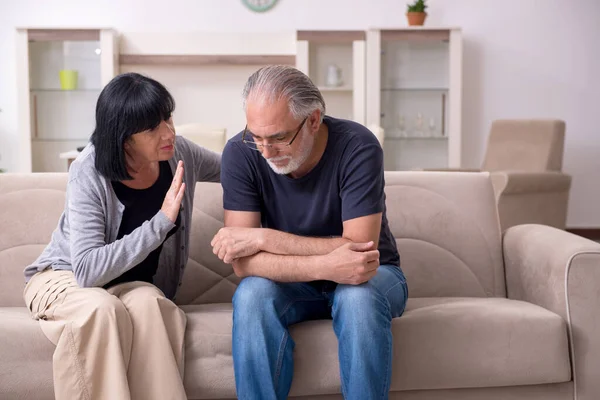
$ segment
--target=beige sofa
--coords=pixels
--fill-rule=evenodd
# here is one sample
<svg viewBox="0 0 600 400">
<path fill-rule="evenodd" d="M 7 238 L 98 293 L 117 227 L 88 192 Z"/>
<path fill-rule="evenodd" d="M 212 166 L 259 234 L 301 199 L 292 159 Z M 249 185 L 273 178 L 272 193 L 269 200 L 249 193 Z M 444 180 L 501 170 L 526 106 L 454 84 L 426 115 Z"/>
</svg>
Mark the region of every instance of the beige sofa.
<svg viewBox="0 0 600 400">
<path fill-rule="evenodd" d="M 525 225 L 514 227 L 501 236 L 492 187 L 488 173 L 395 172 L 386 174 L 388 217 L 398 244 L 411 295 L 404 316 L 393 321 L 394 353 L 391 399 L 545 399 L 565 399 L 596 400 L 600 395 L 600 245 L 549 226 Z M 22 304 L 23 268 L 38 255 L 47 242 L 64 204 L 66 174 L 0 175 L 0 399 L 52 399 L 52 346 Z M 199 184 L 196 188 L 192 248 L 183 286 L 176 300 L 188 314 L 185 383 L 190 399 L 235 399 L 231 351 L 231 298 L 238 281 L 229 265 L 222 264 L 211 252 L 209 241 L 222 224 L 221 193 L 219 184 Z M 341 399 L 336 340 L 330 320 L 300 323 L 291 329 L 295 342 L 295 375 L 291 393 L 293 397 L 316 399 Z"/>
</svg>

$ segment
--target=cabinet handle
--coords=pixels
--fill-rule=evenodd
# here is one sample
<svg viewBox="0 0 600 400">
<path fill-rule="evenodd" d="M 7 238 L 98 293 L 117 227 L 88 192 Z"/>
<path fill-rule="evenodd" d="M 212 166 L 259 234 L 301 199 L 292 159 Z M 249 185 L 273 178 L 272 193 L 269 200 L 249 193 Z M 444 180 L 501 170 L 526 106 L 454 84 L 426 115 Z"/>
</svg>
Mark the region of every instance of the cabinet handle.
<svg viewBox="0 0 600 400">
<path fill-rule="evenodd" d="M 38 124 L 37 105 L 37 95 L 34 95 L 33 98 L 33 103 L 34 123 L 34 138 L 38 138 Z"/>
<path fill-rule="evenodd" d="M 441 136 L 445 136 L 445 120 L 446 108 L 445 110 L 446 102 L 446 95 L 444 92 L 442 95 L 442 104 L 441 127 Z"/>
</svg>

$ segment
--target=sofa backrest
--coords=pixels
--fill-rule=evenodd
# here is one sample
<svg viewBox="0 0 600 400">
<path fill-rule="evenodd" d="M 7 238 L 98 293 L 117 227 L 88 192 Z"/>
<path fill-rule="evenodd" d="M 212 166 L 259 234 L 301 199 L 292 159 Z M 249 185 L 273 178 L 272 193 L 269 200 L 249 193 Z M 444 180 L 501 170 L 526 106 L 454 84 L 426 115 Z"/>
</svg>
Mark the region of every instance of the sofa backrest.
<svg viewBox="0 0 600 400">
<path fill-rule="evenodd" d="M 24 268 L 37 258 L 49 241 L 65 205 L 65 197 L 67 177 L 66 173 L 9 174 L 3 172 L 0 176 L 0 306 L 24 306 L 22 295 L 24 287 Z"/>
<path fill-rule="evenodd" d="M 496 120 L 492 122 L 485 156 L 482 167 L 483 171 L 508 171 L 506 170 L 533 172 L 562 171 L 563 156 L 566 124 L 563 120 L 549 119 L 516 119 L 514 120 Z"/>
<path fill-rule="evenodd" d="M 478 297 L 495 296 L 505 296 L 505 286 L 501 248 L 501 236 L 494 196 L 488 173 L 386 172 L 387 215 L 391 229 L 399 248 L 402 267 L 407 277 L 411 297 L 470 296 Z M 199 183 L 196 188 L 190 256 L 183 283 L 177 298 L 180 304 L 195 304 L 221 302 L 230 302 L 239 279 L 233 274 L 232 268 L 223 264 L 211 251 L 210 242 L 212 238 L 223 225 L 222 192 L 220 185 L 212 183 Z"/>
<path fill-rule="evenodd" d="M 397 239 L 403 270 L 408 278 L 410 297 L 469 296 L 505 296 L 505 288 L 501 247 L 501 236 L 492 187 L 487 173 L 386 172 L 387 215 L 392 232 Z M 38 256 L 48 242 L 64 206 L 67 174 L 0 174 L 0 306 L 22 306 L 23 269 Z M 177 296 L 178 304 L 196 304 L 222 302 L 230 302 L 239 280 L 233 273 L 231 266 L 224 264 L 211 252 L 210 241 L 223 225 L 222 192 L 219 183 L 198 183 L 196 187 L 189 257 L 183 284 Z"/>
<path fill-rule="evenodd" d="M 506 297 L 500 226 L 493 189 L 488 173 L 446 172 L 387 172 L 386 179 L 387 212 L 390 226 L 399 248 L 401 264 L 407 278 L 410 297 Z"/>
</svg>

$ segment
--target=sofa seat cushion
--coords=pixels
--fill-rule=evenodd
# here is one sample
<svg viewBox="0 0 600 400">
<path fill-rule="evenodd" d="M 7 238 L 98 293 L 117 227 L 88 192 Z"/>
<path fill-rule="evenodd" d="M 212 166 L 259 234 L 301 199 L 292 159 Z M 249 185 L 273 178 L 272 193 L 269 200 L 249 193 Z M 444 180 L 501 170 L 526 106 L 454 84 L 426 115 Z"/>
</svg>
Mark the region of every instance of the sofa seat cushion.
<svg viewBox="0 0 600 400">
<path fill-rule="evenodd" d="M 393 321 L 394 340 L 392 390 L 440 389 L 543 384 L 569 381 L 571 376 L 566 323 L 561 317 L 540 307 L 528 303 L 500 298 L 409 298 L 405 315 Z M 186 337 L 186 362 L 185 381 L 188 397 L 197 399 L 235 398 L 235 389 L 231 351 L 231 331 L 232 323 L 231 304 L 183 305 L 188 317 L 188 327 Z M 336 338 L 330 321 L 309 321 L 292 326 L 291 333 L 295 341 L 295 374 L 290 396 L 340 393 Z"/>
<path fill-rule="evenodd" d="M 0 307 L 0 399 L 32 399 L 47 400 L 54 399 L 52 379 L 52 358 L 55 347 L 44 335 L 37 321 L 33 320 L 26 307 Z"/>
</svg>

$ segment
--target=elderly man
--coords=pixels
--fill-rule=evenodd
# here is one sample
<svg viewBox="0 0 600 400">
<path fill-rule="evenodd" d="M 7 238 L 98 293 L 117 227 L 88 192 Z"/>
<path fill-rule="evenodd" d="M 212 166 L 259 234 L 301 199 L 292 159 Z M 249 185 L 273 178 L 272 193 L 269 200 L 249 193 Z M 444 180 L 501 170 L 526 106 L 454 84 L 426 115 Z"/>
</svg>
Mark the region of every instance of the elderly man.
<svg viewBox="0 0 600 400">
<path fill-rule="evenodd" d="M 407 297 L 406 281 L 400 266 L 400 258 L 386 218 L 384 186 L 383 152 L 375 136 L 360 124 L 327 116 L 322 95 L 309 78 L 299 70 L 286 66 L 268 66 L 257 71 L 248 79 L 243 93 L 247 124 L 243 132 L 229 140 L 223 153 L 221 177 L 226 224 L 212 240 L 213 251 L 225 262 L 232 264 L 236 274 L 243 278 L 233 298 L 233 356 L 237 393 L 240 399 L 286 399 L 292 382 L 294 343 L 287 328 L 301 321 L 332 318 L 339 345 L 339 360 L 343 394 L 346 399 L 387 399 L 389 391 L 392 355 L 391 319 L 403 314 Z"/>
</svg>

